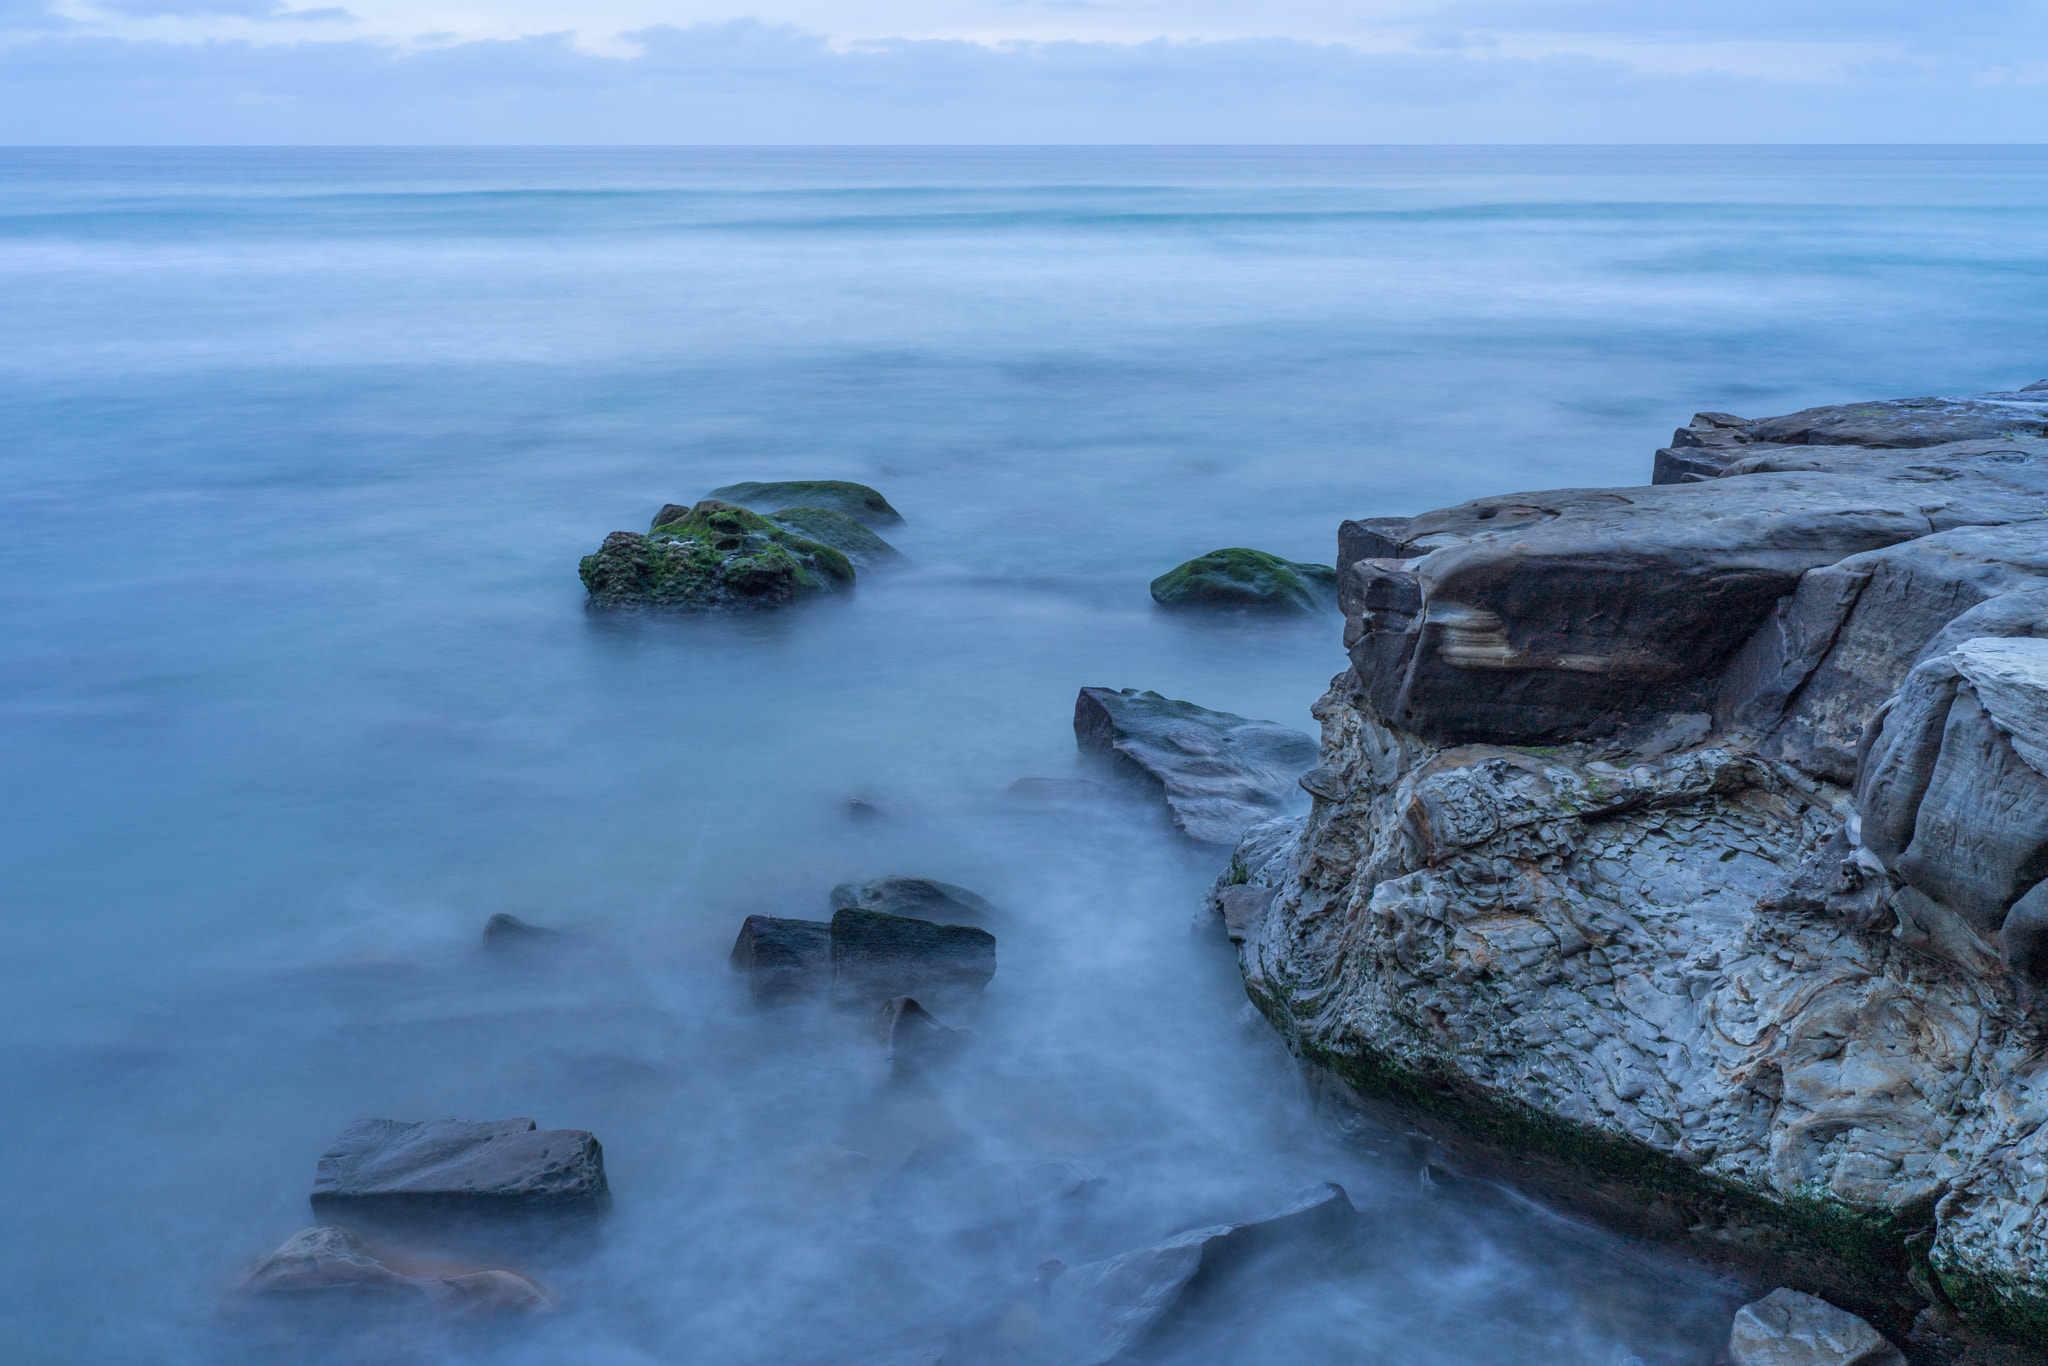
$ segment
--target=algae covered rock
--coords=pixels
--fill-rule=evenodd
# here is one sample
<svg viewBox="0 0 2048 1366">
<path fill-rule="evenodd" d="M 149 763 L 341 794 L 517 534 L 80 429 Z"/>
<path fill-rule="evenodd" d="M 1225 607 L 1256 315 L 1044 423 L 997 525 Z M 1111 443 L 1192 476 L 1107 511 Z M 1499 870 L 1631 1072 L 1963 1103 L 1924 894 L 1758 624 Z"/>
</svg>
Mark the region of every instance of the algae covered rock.
<svg viewBox="0 0 2048 1366">
<path fill-rule="evenodd" d="M 597 553 L 583 558 L 579 571 L 593 604 L 612 606 L 638 605 L 697 609 L 780 605 L 852 584 L 856 573 L 844 553 L 797 535 L 748 510 L 712 499 L 684 511 L 676 505 L 665 506 L 648 535 L 614 531 Z"/>
<path fill-rule="evenodd" d="M 747 481 L 713 490 L 708 497 L 769 514 L 793 508 L 822 509 L 841 513 L 870 526 L 901 523 L 902 517 L 877 490 L 855 482 L 834 480 L 800 480 L 776 482 Z"/>
<path fill-rule="evenodd" d="M 1336 600 L 1336 572 L 1329 566 L 1291 562 L 1268 553 L 1244 548 L 1218 549 L 1174 568 L 1150 583 L 1151 596 L 1162 606 L 1177 609 L 1239 608 L 1273 612 L 1306 614 L 1331 610 Z"/>
<path fill-rule="evenodd" d="M 902 559 L 901 553 L 854 517 L 829 509 L 809 507 L 794 507 L 775 512 L 770 518 L 776 525 L 793 534 L 840 551 L 860 570 Z"/>
</svg>

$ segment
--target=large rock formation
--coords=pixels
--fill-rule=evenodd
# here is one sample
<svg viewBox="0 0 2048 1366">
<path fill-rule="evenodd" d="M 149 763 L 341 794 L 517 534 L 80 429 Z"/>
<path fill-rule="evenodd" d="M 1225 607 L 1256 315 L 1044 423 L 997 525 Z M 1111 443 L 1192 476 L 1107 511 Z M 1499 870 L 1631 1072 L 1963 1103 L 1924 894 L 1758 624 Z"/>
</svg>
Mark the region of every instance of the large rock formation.
<svg viewBox="0 0 2048 1366">
<path fill-rule="evenodd" d="M 1248 992 L 1309 1064 L 1325 1097 L 1404 1127 L 1435 1161 L 1488 1171 L 1637 1231 L 1687 1242 L 1848 1306 L 1902 1338 L 1919 1315 L 1923 1340 L 2048 1342 L 2048 1036 L 2048 795 L 2048 390 L 1820 409 L 1760 422 L 1703 413 L 1659 459 L 1655 486 L 1510 494 L 1415 517 L 1345 523 L 1338 558 L 1350 667 L 1313 710 L 1324 726 L 1311 814 L 1251 829 L 1212 899 L 1241 944 Z"/>
</svg>

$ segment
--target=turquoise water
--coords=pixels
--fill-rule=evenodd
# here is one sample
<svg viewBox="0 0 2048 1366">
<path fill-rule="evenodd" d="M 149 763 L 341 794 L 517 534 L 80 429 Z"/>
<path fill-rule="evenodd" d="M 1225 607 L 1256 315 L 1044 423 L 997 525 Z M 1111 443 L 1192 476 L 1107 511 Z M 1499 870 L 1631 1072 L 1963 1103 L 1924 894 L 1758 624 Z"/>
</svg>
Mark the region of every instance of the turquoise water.
<svg viewBox="0 0 2048 1366">
<path fill-rule="evenodd" d="M 1412 1165 L 1322 1133 L 1243 1005 L 1228 956 L 1186 932 L 1218 856 L 1178 846 L 1144 809 L 1040 810 L 1002 798 L 1016 777 L 1075 773 L 1069 715 L 1079 685 L 1135 686 L 1296 725 L 1342 660 L 1336 622 L 1185 621 L 1152 610 L 1147 580 L 1198 552 L 1241 543 L 1327 563 L 1340 517 L 1406 513 L 1507 488 L 1640 482 L 1670 429 L 1702 407 L 1759 416 L 1829 401 L 2008 388 L 2048 375 L 2048 151 L 1875 149 L 0 151 L 0 507 L 8 954 L 0 959 L 0 1089 L 15 1141 L 0 1271 L 10 1361 L 866 1362 L 1015 1293 L 1041 1259 L 1088 1260 L 1338 1179 L 1403 1252 L 1249 1292 L 1191 1359 L 1349 1363 L 1710 1362 L 1734 1289 L 1708 1275 L 1658 1270 L 1538 1212 L 1417 1190 Z M 515 1115 L 600 1134 L 619 1204 L 599 1247 L 533 1265 L 566 1305 L 552 1320 L 488 1333 L 260 1332 L 215 1312 L 221 1287 L 301 1225 L 314 1156 L 350 1118 Z M 743 1010 L 723 958 L 745 913 L 821 914 L 832 883 L 916 872 L 975 886 L 1010 911 L 971 1069 L 909 1100 L 885 1088 L 859 1031 Z M 591 616 L 574 565 L 608 533 L 738 478 L 852 477 L 890 496 L 911 565 L 838 602 L 741 621 Z M 1084 1220 L 990 1241 L 959 1185 L 911 1180 L 936 1154 L 969 1175 L 1001 1160 L 1075 1158 L 1105 1178 Z M 497 910 L 576 932 L 579 948 L 552 971 L 494 971 L 472 945 Z"/>
</svg>

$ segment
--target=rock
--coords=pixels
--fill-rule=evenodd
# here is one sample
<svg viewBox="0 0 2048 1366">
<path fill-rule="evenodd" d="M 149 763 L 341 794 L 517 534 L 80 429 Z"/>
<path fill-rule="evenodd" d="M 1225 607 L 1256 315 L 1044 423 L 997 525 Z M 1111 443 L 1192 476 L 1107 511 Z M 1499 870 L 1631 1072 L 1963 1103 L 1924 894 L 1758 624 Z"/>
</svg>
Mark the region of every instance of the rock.
<svg viewBox="0 0 2048 1366">
<path fill-rule="evenodd" d="M 879 492 L 862 484 L 833 480 L 804 480 L 776 482 L 745 482 L 715 489 L 707 496 L 764 513 L 778 513 L 791 508 L 812 508 L 844 514 L 869 527 L 901 523 L 902 517 Z"/>
<path fill-rule="evenodd" d="M 510 1270 L 493 1269 L 435 1274 L 410 1274 L 379 1261 L 356 1232 L 339 1226 L 320 1226 L 299 1231 L 256 1266 L 234 1289 L 239 1298 L 302 1302 L 346 1300 L 353 1302 L 419 1304 L 466 1315 L 551 1311 L 558 1306 L 552 1294 L 530 1279 Z"/>
<path fill-rule="evenodd" d="M 1280 813 L 1295 800 L 1295 779 L 1315 762 L 1315 742 L 1303 733 L 1271 722 L 1255 721 L 1147 692 L 1090 687 L 1079 690 L 1073 727 L 1082 752 L 1105 761 L 1115 773 L 1162 795 L 1177 829 L 1198 842 L 1228 845 L 1250 826 Z"/>
<path fill-rule="evenodd" d="M 1049 1334 L 1065 1348 L 1064 1360 L 1075 1366 L 1099 1366 L 1131 1359 L 1189 1298 L 1198 1276 L 1208 1279 L 1224 1275 L 1249 1256 L 1292 1242 L 1311 1244 L 1347 1237 L 1355 1227 L 1356 1214 L 1341 1187 L 1326 1184 L 1305 1190 L 1277 1210 L 1248 1223 L 1217 1225 L 1188 1231 L 1155 1245 L 1066 1270 L 1051 1281 L 1045 1295 Z"/>
<path fill-rule="evenodd" d="M 792 507 L 768 514 L 769 520 L 792 534 L 840 551 L 859 570 L 902 560 L 902 554 L 857 519 L 842 512 L 822 508 Z"/>
<path fill-rule="evenodd" d="M 883 1003 L 870 1018 L 870 1033 L 885 1049 L 898 1073 L 923 1068 L 949 1059 L 971 1035 L 970 1031 L 949 1027 L 940 1022 L 910 996 L 900 996 Z"/>
<path fill-rule="evenodd" d="M 482 934 L 480 948 L 497 953 L 518 953 L 559 941 L 564 937 L 559 931 L 530 924 L 506 913 L 496 913 L 487 920 Z"/>
<path fill-rule="evenodd" d="M 1815 1296 L 1780 1287 L 1764 1298 L 1742 1307 L 1736 1314 L 1728 1350 L 1736 1366 L 1906 1366 L 1903 1354 L 1865 1321 Z"/>
<path fill-rule="evenodd" d="M 793 534 L 748 510 L 708 499 L 678 517 L 672 504 L 650 533 L 613 532 L 598 552 L 581 560 L 580 573 L 593 605 L 700 609 L 775 606 L 851 585 L 856 575 L 850 561 L 837 550 Z"/>
<path fill-rule="evenodd" d="M 1985 396 L 1974 398 L 1929 398 L 1885 400 L 1811 408 L 1786 416 L 1760 420 L 1746 427 L 1747 440 L 1766 443 L 1904 448 L 1935 446 L 1957 441 L 2048 434 L 2048 410 L 2039 402 L 2019 399 L 2017 395 Z"/>
<path fill-rule="evenodd" d="M 887 875 L 860 885 L 842 884 L 834 888 L 829 896 L 832 910 L 854 909 L 944 923 L 987 926 L 1000 920 L 1000 913 L 991 903 L 968 889 L 931 879 Z"/>
<path fill-rule="evenodd" d="M 437 1119 L 418 1123 L 372 1118 L 350 1124 L 319 1159 L 311 1200 L 318 1213 L 499 1215 L 543 1211 L 597 1212 L 610 1204 L 601 1146 L 588 1131 L 539 1129 L 530 1118 L 479 1122 Z"/>
<path fill-rule="evenodd" d="M 1222 888 L 1217 895 L 1218 907 L 1223 918 L 1227 939 L 1234 944 L 1241 944 L 1255 933 L 1276 893 L 1276 888 L 1253 885 L 1237 885 Z"/>
<path fill-rule="evenodd" d="M 823 996 L 832 976 L 831 927 L 828 923 L 754 915 L 746 918 L 731 954 L 731 966 L 746 978 L 751 997 L 760 1004 L 806 996 Z"/>
<path fill-rule="evenodd" d="M 905 995 L 956 995 L 980 992 L 996 971 L 996 940 L 992 934 L 971 926 L 943 924 L 875 911 L 844 909 L 836 911 L 829 927 L 834 996 L 846 1003 L 874 1002 Z"/>
<path fill-rule="evenodd" d="M 1241 548 L 1216 550 L 1187 562 L 1152 581 L 1149 591 L 1159 605 L 1179 609 L 1235 608 L 1269 612 L 1308 614 L 1331 610 L 1335 599 L 1335 571 L 1325 565 L 1294 563 L 1265 552 Z"/>
</svg>

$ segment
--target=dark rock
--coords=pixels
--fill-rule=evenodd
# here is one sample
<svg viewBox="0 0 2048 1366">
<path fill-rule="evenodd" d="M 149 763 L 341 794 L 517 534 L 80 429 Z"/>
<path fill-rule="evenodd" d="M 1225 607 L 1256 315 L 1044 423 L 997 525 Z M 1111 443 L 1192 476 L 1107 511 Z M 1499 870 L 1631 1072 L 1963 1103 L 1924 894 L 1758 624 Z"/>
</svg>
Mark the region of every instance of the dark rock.
<svg viewBox="0 0 2048 1366">
<path fill-rule="evenodd" d="M 316 1212 L 374 1214 L 510 1214 L 541 1211 L 596 1211 L 610 1203 L 601 1146 L 587 1130 L 539 1130 L 530 1118 L 480 1122 L 436 1119 L 417 1123 L 372 1118 L 350 1124 L 319 1159 L 311 1199 Z"/>
<path fill-rule="evenodd" d="M 1655 485 L 1669 485 L 1695 482 L 1720 477 L 1733 464 L 1751 453 L 1741 445 L 1730 443 L 1716 446 L 1694 445 L 1661 449 L 1655 453 L 1651 483 Z"/>
<path fill-rule="evenodd" d="M 1305 1190 L 1277 1210 L 1249 1223 L 1198 1228 L 1145 1248 L 1066 1270 L 1052 1280 L 1045 1294 L 1049 1335 L 1063 1347 L 1072 1366 L 1100 1366 L 1132 1359 L 1165 1323 L 1194 1300 L 1204 1283 L 1227 1274 L 1252 1256 L 1295 1242 L 1312 1245 L 1347 1237 L 1356 1226 L 1356 1214 L 1341 1187 L 1326 1184 Z"/>
<path fill-rule="evenodd" d="M 2048 997 L 2048 880 L 2043 880 L 2020 897 L 2007 912 L 2000 929 L 2000 946 L 2015 988 L 2025 1009 L 2037 1009 Z"/>
<path fill-rule="evenodd" d="M 1107 762 L 1114 772 L 1162 795 L 1177 827 L 1193 840 L 1230 845 L 1251 825 L 1280 813 L 1294 798 L 1296 778 L 1315 763 L 1316 742 L 1304 733 L 1271 722 L 1256 721 L 1165 698 L 1154 691 L 1081 688 L 1076 704 L 1074 728 L 1081 751 Z"/>
<path fill-rule="evenodd" d="M 883 1001 L 896 996 L 956 995 L 979 992 L 996 972 L 996 941 L 993 935 L 972 926 L 935 924 L 925 920 L 867 910 L 841 909 L 834 914 L 830 929 L 834 996 L 846 1003 Z"/>
<path fill-rule="evenodd" d="M 1402 551 L 1402 538 L 1410 519 L 1403 517 L 1383 517 L 1342 521 L 1339 526 L 1336 570 L 1340 577 L 1345 567 L 1358 560 L 1370 558 L 1400 558 Z"/>
<path fill-rule="evenodd" d="M 855 576 L 851 563 L 839 551 L 793 534 L 742 508 L 706 499 L 677 520 L 659 523 L 647 536 L 623 531 L 610 534 L 596 554 L 584 557 L 579 570 L 593 605 L 646 606 L 695 609 L 775 606 L 853 584 Z"/>
<path fill-rule="evenodd" d="M 829 923 L 755 915 L 746 918 L 731 954 L 731 966 L 745 977 L 754 1001 L 764 1003 L 805 996 L 823 996 L 830 982 L 832 970 L 831 929 Z"/>
<path fill-rule="evenodd" d="M 744 482 L 712 490 L 709 497 L 765 513 L 778 513 L 791 508 L 814 508 L 845 514 L 869 527 L 900 523 L 903 519 L 879 492 L 863 484 L 833 480 L 803 480 L 775 482 Z"/>
<path fill-rule="evenodd" d="M 527 923 L 507 913 L 496 913 L 488 919 L 483 930 L 480 947 L 497 953 L 520 952 L 541 947 L 562 940 L 565 936 L 559 931 Z"/>
<path fill-rule="evenodd" d="M 950 1058 L 971 1035 L 971 1031 L 945 1026 L 910 996 L 899 996 L 886 1001 L 870 1018 L 870 1031 L 876 1041 L 886 1049 L 893 1065 L 899 1073 L 933 1065 Z"/>
<path fill-rule="evenodd" d="M 870 822 L 881 818 L 884 813 L 879 807 L 861 798 L 855 797 L 847 800 L 845 813 L 850 820 L 861 822 Z"/>
<path fill-rule="evenodd" d="M 792 507 L 768 514 L 770 520 L 788 532 L 839 551 L 860 570 L 901 560 L 902 554 L 857 519 L 842 512 L 822 508 Z"/>
<path fill-rule="evenodd" d="M 1907 1366 L 1904 1355 L 1865 1321 L 1814 1296 L 1784 1287 L 1736 1311 L 1728 1351 L 1736 1366 Z"/>
<path fill-rule="evenodd" d="M 378 1259 L 357 1232 L 337 1226 L 322 1226 L 301 1230 L 259 1263 L 235 1288 L 236 1297 L 298 1303 L 348 1303 L 371 1307 L 419 1305 L 466 1316 L 515 1312 L 546 1312 L 558 1307 L 552 1294 L 525 1276 L 500 1268 L 453 1273 L 437 1267 L 434 1274 L 407 1272 Z"/>
<path fill-rule="evenodd" d="M 1000 913 L 991 903 L 968 889 L 936 880 L 912 877 L 886 876 L 860 885 L 842 884 L 831 890 L 830 901 L 831 910 L 854 909 L 952 924 L 985 925 L 1000 919 Z"/>
<path fill-rule="evenodd" d="M 1269 612 L 1305 614 L 1331 610 L 1335 596 L 1335 571 L 1326 566 L 1291 562 L 1265 552 L 1242 548 L 1216 550 L 1183 564 L 1152 581 L 1149 591 L 1159 605 L 1179 609 L 1235 608 Z"/>
</svg>

